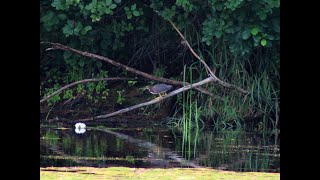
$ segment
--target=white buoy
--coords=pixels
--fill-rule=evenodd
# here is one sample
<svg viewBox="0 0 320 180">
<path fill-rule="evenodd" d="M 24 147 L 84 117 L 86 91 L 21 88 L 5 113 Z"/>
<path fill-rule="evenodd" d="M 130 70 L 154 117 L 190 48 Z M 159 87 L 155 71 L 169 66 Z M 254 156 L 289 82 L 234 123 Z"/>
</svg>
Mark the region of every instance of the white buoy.
<svg viewBox="0 0 320 180">
<path fill-rule="evenodd" d="M 84 123 L 76 123 L 75 126 L 75 132 L 78 134 L 82 134 L 86 132 L 86 128 L 85 130 L 86 126 Z"/>
<path fill-rule="evenodd" d="M 75 126 L 76 129 L 85 129 L 86 127 L 87 126 L 83 123 L 76 123 Z"/>
</svg>

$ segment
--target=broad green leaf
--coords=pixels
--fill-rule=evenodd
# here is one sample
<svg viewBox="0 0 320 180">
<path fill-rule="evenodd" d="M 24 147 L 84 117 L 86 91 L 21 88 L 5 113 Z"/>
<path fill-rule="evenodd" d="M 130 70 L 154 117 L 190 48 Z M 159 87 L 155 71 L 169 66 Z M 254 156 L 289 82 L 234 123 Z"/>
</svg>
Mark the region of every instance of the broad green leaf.
<svg viewBox="0 0 320 180">
<path fill-rule="evenodd" d="M 132 14 L 130 12 L 128 15 L 127 13 L 127 18 L 130 19 L 132 18 Z"/>
<path fill-rule="evenodd" d="M 223 33 L 221 32 L 223 31 L 216 31 L 215 34 L 216 37 L 219 38 L 221 37 Z"/>
<path fill-rule="evenodd" d="M 107 14 L 109 14 L 113 11 L 109 8 L 105 8 L 105 13 Z"/>
<path fill-rule="evenodd" d="M 86 32 L 87 31 L 88 31 L 92 29 L 92 27 L 91 26 L 87 26 L 84 28 Z"/>
<path fill-rule="evenodd" d="M 253 36 L 254 41 L 257 43 L 259 43 L 261 41 L 262 37 L 259 35 L 255 35 L 257 36 Z"/>
<path fill-rule="evenodd" d="M 67 25 L 68 26 L 65 26 L 62 28 L 63 32 L 64 33 L 66 37 L 70 37 L 68 36 L 73 35 L 73 29 L 71 29 L 71 27 Z"/>
<path fill-rule="evenodd" d="M 86 35 L 87 33 L 88 32 L 84 30 L 86 29 L 83 29 L 80 31 L 81 35 Z"/>
<path fill-rule="evenodd" d="M 247 29 L 243 31 L 242 34 L 242 39 L 245 40 L 246 40 L 251 36 L 250 29 Z"/>
<path fill-rule="evenodd" d="M 59 18 L 62 20 L 65 20 L 67 18 L 66 14 L 59 14 L 58 17 Z"/>
<path fill-rule="evenodd" d="M 264 46 L 267 44 L 267 41 L 264 39 L 261 40 L 261 45 Z"/>
<path fill-rule="evenodd" d="M 97 15 L 93 14 L 91 15 L 90 16 L 90 17 L 92 20 L 96 18 L 96 16 Z"/>
<path fill-rule="evenodd" d="M 136 10 L 132 12 L 134 16 L 139 16 L 140 15 L 139 11 L 136 11 Z"/>
<path fill-rule="evenodd" d="M 101 19 L 101 17 L 96 17 L 95 19 L 96 21 L 100 21 Z"/>
<path fill-rule="evenodd" d="M 251 30 L 251 34 L 254 36 L 258 34 L 259 30 L 258 28 L 254 28 Z"/>
<path fill-rule="evenodd" d="M 108 7 L 111 9 L 114 9 L 118 6 L 116 4 L 112 4 Z"/>
<path fill-rule="evenodd" d="M 90 5 L 86 5 L 85 8 L 85 9 L 90 11 L 93 7 L 92 4 L 88 4 Z"/>
<path fill-rule="evenodd" d="M 203 38 L 202 36 L 201 42 L 203 42 L 207 41 L 207 37 L 205 35 Z"/>
<path fill-rule="evenodd" d="M 105 0 L 106 7 L 107 6 L 109 6 L 112 2 L 112 0 Z"/>
<path fill-rule="evenodd" d="M 97 0 L 93 0 L 92 3 L 92 5 L 93 7 L 97 5 Z"/>
<path fill-rule="evenodd" d="M 136 4 L 133 4 L 131 7 L 131 9 L 132 11 L 136 9 Z"/>
<path fill-rule="evenodd" d="M 114 0 L 114 2 L 119 4 L 120 2 L 121 4 L 121 0 Z"/>
<path fill-rule="evenodd" d="M 74 25 L 74 21 L 70 20 L 68 20 L 67 23 L 69 26 L 73 26 Z"/>
<path fill-rule="evenodd" d="M 56 7 L 60 5 L 60 2 L 55 0 L 51 3 L 51 6 Z"/>
<path fill-rule="evenodd" d="M 83 28 L 83 26 L 81 22 L 79 23 L 78 23 L 74 30 L 74 31 L 76 34 L 77 36 L 78 34 Z"/>
</svg>

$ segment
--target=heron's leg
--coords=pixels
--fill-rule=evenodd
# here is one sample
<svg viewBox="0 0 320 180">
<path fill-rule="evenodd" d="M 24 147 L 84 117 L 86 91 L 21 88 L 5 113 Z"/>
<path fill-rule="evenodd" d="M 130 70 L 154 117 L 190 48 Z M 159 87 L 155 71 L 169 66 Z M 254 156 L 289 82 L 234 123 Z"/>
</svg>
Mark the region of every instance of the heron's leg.
<svg viewBox="0 0 320 180">
<path fill-rule="evenodd" d="M 162 98 L 161 93 L 159 93 L 159 96 L 154 99 L 157 99 Z"/>
</svg>

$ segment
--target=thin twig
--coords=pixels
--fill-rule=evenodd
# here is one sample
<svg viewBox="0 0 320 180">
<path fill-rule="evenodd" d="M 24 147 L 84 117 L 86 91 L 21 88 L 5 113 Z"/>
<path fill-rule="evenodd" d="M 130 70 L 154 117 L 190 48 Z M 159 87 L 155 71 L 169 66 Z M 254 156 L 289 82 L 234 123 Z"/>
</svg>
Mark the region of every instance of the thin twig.
<svg viewBox="0 0 320 180">
<path fill-rule="evenodd" d="M 215 76 L 213 72 L 212 72 L 210 68 L 200 56 L 196 54 L 192 48 L 189 43 L 179 30 L 174 24 L 171 20 L 168 19 L 168 20 L 176 31 L 177 31 L 180 36 L 184 41 L 184 42 L 188 47 L 191 52 L 197 59 L 201 61 L 201 62 L 205 67 L 207 72 L 209 72 L 208 75 L 208 76 L 210 75 L 215 78 Z"/>
<path fill-rule="evenodd" d="M 244 94 L 248 94 L 249 93 L 248 91 L 234 85 L 223 81 L 221 80 L 217 77 L 215 75 L 211 70 L 210 68 L 200 56 L 194 52 L 194 51 L 187 40 L 182 34 L 179 30 L 174 24 L 171 20 L 167 19 L 180 36 L 183 39 L 185 43 L 188 47 L 192 54 L 204 65 L 207 72 L 210 77 L 211 75 L 214 79 L 213 83 L 214 82 L 219 82 L 217 83 L 225 87 L 237 89 L 239 91 Z"/>
</svg>

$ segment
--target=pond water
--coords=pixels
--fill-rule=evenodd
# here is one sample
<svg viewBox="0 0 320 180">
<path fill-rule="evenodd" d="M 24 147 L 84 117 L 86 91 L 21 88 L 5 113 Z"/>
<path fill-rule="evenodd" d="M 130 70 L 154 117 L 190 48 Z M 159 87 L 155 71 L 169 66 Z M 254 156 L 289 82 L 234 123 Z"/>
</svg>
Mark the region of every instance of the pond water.
<svg viewBox="0 0 320 180">
<path fill-rule="evenodd" d="M 158 124 L 132 126 L 120 124 L 109 125 L 105 127 L 92 125 L 87 125 L 86 130 L 80 134 L 76 133 L 73 125 L 65 128 L 44 126 L 40 127 L 40 167 L 57 166 L 55 167 L 78 166 L 105 167 L 118 166 L 147 168 L 150 167 L 164 168 L 177 167 L 210 167 L 223 170 L 265 172 L 280 172 L 280 140 L 279 136 L 272 134 L 265 134 L 253 132 L 247 132 L 239 130 L 224 130 L 218 132 L 214 130 L 201 130 L 197 129 L 191 130 L 189 134 L 184 134 L 178 130 L 174 130 Z"/>
</svg>

